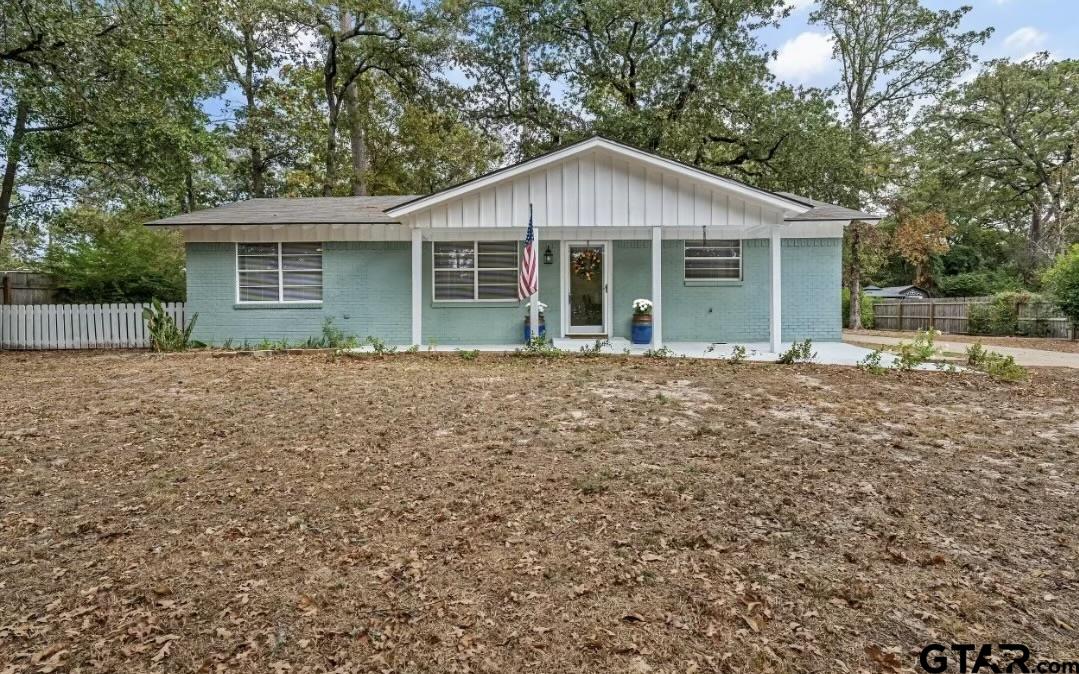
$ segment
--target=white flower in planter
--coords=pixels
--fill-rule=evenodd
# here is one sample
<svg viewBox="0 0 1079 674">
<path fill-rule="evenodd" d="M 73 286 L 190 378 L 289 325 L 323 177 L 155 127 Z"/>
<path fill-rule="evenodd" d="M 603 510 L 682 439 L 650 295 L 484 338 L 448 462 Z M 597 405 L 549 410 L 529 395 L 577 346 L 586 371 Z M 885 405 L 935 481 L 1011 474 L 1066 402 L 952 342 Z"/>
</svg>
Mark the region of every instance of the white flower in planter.
<svg viewBox="0 0 1079 674">
<path fill-rule="evenodd" d="M 542 302 L 538 302 L 538 312 L 541 317 L 543 316 L 544 312 L 548 305 Z M 526 302 L 524 306 L 525 306 L 526 310 L 526 317 L 530 317 L 531 304 Z"/>
<path fill-rule="evenodd" d="M 646 299 L 638 298 L 633 301 L 633 309 L 635 314 L 650 314 L 653 307 L 653 301 Z"/>
</svg>

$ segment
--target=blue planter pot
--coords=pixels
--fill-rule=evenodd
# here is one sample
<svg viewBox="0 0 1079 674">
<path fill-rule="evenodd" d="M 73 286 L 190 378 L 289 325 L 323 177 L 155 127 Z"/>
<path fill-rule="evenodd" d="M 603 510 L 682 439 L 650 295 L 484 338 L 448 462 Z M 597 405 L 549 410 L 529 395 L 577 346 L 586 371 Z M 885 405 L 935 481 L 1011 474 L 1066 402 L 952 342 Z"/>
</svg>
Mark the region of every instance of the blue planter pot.
<svg viewBox="0 0 1079 674">
<path fill-rule="evenodd" d="M 653 327 L 651 323 L 641 323 L 635 322 L 632 324 L 631 337 L 632 343 L 640 345 L 651 343 Z"/>
<path fill-rule="evenodd" d="M 524 341 L 527 345 L 531 337 L 529 320 L 525 319 L 523 326 L 523 331 Z M 541 321 L 539 325 L 539 337 L 545 337 L 545 322 Z"/>
</svg>

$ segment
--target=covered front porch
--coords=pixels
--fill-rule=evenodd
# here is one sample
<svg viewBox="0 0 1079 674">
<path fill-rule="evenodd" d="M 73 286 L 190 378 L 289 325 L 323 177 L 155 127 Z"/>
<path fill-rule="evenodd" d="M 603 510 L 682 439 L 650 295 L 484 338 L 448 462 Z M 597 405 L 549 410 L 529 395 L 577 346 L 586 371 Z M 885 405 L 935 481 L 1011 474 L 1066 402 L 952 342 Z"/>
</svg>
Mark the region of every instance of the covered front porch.
<svg viewBox="0 0 1079 674">
<path fill-rule="evenodd" d="M 572 338 L 630 340 L 634 299 L 652 300 L 652 340 L 641 349 L 707 340 L 767 342 L 766 352 L 777 352 L 783 339 L 783 305 L 784 233 L 806 238 L 795 224 L 760 224 L 749 227 L 536 227 L 539 291 L 533 299 L 545 306 L 545 336 L 555 340 Z M 498 276 L 472 260 L 499 248 L 496 242 L 514 243 L 519 257 L 524 228 L 415 228 L 411 231 L 411 335 L 413 344 L 452 346 L 523 343 L 530 302 L 517 301 L 515 279 L 503 278 L 505 297 L 499 296 L 495 285 L 487 297 L 482 288 L 467 299 L 448 294 L 438 287 L 439 278 L 454 280 L 461 257 L 478 268 L 473 272 L 477 285 L 485 274 Z M 718 280 L 694 278 L 685 256 L 688 243 L 736 246 L 729 263 L 738 266 L 732 277 Z M 587 252 L 592 266 L 585 271 L 574 261 Z"/>
</svg>

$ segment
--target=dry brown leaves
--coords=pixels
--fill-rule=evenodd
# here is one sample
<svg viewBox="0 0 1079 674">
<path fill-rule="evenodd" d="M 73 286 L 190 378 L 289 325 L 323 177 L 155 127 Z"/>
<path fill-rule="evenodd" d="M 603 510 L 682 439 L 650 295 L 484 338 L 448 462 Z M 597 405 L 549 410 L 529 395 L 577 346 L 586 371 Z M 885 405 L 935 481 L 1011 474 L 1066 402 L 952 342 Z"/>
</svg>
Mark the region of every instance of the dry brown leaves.
<svg viewBox="0 0 1079 674">
<path fill-rule="evenodd" d="M 920 373 L 874 377 L 851 369 L 609 359 L 529 361 L 483 355 L 477 361 L 421 356 L 336 361 L 323 355 L 241 359 L 135 354 L 1 354 L 0 364 L 0 607 L 0 672 L 104 671 L 297 672 L 708 671 L 909 671 L 925 642 L 1027 642 L 1039 657 L 1074 657 L 1079 596 L 1076 502 L 1079 495 L 1079 372 L 1037 372 L 1029 385 L 996 384 L 983 377 Z"/>
</svg>

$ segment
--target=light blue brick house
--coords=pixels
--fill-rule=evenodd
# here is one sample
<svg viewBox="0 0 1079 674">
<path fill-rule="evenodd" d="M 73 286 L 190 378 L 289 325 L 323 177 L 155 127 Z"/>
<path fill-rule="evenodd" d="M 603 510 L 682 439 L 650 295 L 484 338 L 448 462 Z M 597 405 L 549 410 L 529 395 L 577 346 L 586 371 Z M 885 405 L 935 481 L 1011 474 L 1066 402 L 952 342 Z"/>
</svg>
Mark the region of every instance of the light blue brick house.
<svg viewBox="0 0 1079 674">
<path fill-rule="evenodd" d="M 879 220 L 875 216 L 789 194 L 769 192 L 603 138 L 594 137 L 429 195 L 249 200 L 148 223 L 181 229 L 186 240 L 188 313 L 199 312 L 195 337 L 207 342 L 301 339 L 320 335 L 326 318 L 351 335 L 378 337 L 391 344 L 506 345 L 521 343 L 530 302 L 517 300 L 517 281 L 524 235 L 531 207 L 538 243 L 540 293 L 548 337 L 630 338 L 633 299 L 644 298 L 654 301 L 653 343 L 765 343 L 776 353 L 782 340 L 840 341 L 842 230 L 852 220 Z"/>
</svg>

